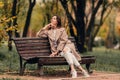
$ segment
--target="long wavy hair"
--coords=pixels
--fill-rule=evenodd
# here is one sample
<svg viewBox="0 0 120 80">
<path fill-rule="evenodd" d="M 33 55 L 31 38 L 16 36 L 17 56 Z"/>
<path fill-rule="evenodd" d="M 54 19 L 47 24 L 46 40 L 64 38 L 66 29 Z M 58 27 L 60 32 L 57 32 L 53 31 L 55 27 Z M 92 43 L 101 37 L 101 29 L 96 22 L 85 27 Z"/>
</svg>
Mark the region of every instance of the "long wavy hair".
<svg viewBox="0 0 120 80">
<path fill-rule="evenodd" d="M 57 15 L 53 15 L 56 16 L 58 24 L 57 23 L 57 27 L 62 27 L 61 22 L 61 18 Z"/>
</svg>

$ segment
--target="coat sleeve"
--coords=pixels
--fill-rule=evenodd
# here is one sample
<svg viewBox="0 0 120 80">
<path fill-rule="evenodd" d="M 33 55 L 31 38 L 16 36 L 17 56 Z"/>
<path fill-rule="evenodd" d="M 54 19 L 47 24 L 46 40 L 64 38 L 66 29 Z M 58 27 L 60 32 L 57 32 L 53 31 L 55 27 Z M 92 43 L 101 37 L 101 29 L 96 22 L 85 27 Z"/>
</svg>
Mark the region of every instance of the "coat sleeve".
<svg viewBox="0 0 120 80">
<path fill-rule="evenodd" d="M 57 51 L 60 52 L 58 51 L 62 51 L 65 45 L 68 40 L 68 36 L 65 30 L 65 28 L 61 28 L 63 29 L 58 41 Z"/>
<path fill-rule="evenodd" d="M 37 32 L 36 36 L 39 37 L 47 37 L 48 33 L 48 30 L 41 29 L 41 30 Z"/>
</svg>

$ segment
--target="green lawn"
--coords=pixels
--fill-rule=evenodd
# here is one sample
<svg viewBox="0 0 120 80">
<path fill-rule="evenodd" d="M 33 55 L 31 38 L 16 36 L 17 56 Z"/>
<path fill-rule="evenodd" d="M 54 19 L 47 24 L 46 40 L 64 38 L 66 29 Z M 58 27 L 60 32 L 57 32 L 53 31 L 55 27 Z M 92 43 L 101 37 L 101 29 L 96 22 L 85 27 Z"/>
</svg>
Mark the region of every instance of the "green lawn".
<svg viewBox="0 0 120 80">
<path fill-rule="evenodd" d="M 92 69 L 94 69 L 98 71 L 107 71 L 116 72 L 120 72 L 120 51 L 119 50 L 107 49 L 103 47 L 98 47 L 100 48 L 95 48 L 94 47 L 93 52 L 88 52 L 86 53 L 92 55 L 96 56 L 96 61 L 94 65 L 92 65 Z"/>
<path fill-rule="evenodd" d="M 95 48 L 94 47 L 93 52 L 89 52 L 82 54 L 85 55 L 92 55 L 96 56 L 96 60 L 95 64 L 92 64 L 91 67 L 93 70 L 100 71 L 105 71 L 116 72 L 120 72 L 120 51 L 118 50 L 109 50 L 103 47 L 98 47 L 100 48 Z M 13 51 L 9 52 L 7 47 L 6 45 L 2 45 L 1 47 L 0 45 L 0 74 L 5 73 L 3 72 L 14 71 L 19 72 L 19 57 L 16 51 L 16 48 L 14 47 Z M 32 70 L 37 69 L 37 65 L 36 64 L 34 65 L 28 65 L 26 66 L 26 70 Z M 46 70 L 51 70 L 51 69 L 47 68 L 45 67 Z M 54 69 L 52 69 L 53 70 L 56 68 L 54 67 L 53 66 Z M 53 68 L 51 67 L 49 67 L 51 68 Z M 66 69 L 66 66 L 65 67 Z M 58 67 L 57 68 L 58 70 Z"/>
</svg>

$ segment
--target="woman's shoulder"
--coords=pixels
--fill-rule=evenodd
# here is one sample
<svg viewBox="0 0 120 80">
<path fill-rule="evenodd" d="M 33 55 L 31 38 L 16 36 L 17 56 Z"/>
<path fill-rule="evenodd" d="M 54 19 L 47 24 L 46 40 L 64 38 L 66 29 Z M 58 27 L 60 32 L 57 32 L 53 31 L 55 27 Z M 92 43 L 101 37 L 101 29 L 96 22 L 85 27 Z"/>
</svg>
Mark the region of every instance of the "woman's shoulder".
<svg viewBox="0 0 120 80">
<path fill-rule="evenodd" d="M 57 28 L 61 31 L 64 31 L 66 29 L 63 27 Z"/>
</svg>

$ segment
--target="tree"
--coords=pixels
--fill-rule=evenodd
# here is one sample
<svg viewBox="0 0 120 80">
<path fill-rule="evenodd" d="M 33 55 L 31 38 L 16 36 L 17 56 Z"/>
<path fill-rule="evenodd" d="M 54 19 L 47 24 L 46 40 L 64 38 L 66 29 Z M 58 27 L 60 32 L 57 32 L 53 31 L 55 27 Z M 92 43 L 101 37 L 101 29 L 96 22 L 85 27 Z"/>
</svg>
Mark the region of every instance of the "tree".
<svg viewBox="0 0 120 80">
<path fill-rule="evenodd" d="M 9 37 L 8 40 L 8 47 L 11 52 L 12 49 L 12 36 L 13 38 L 15 34 L 16 37 L 19 37 L 20 36 L 18 32 L 17 31 L 17 26 L 18 28 L 17 23 L 18 15 L 20 8 L 20 0 L 13 0 L 9 1 L 3 0 L 2 2 L 3 4 L 1 12 L 1 17 L 0 15 L 1 19 L 1 23 L 3 28 L 1 29 L 4 31 L 6 31 Z"/>
<path fill-rule="evenodd" d="M 15 27 L 12 29 L 14 29 L 15 35 L 16 37 L 20 37 L 19 33 L 17 31 L 17 15 L 19 12 L 19 7 L 17 12 L 16 8 L 17 10 L 17 2 L 18 4 L 19 0 L 13 0 L 12 5 L 11 18 L 9 23 L 8 24 L 9 27 Z M 12 42 L 13 30 L 9 30 L 8 31 L 9 38 L 8 42 L 8 46 L 10 51 L 12 50 Z"/>
<path fill-rule="evenodd" d="M 17 32 L 17 26 L 19 25 L 17 24 L 17 15 L 19 13 L 19 5 L 17 6 L 17 4 L 20 2 L 20 0 L 13 0 L 13 7 L 12 7 L 12 11 L 11 14 L 12 14 L 12 17 L 16 17 L 16 18 L 14 18 L 14 20 L 13 20 L 13 25 L 15 27 L 15 35 L 16 37 L 20 37 L 20 34 Z M 18 8 L 17 8 L 18 7 Z"/>
<path fill-rule="evenodd" d="M 13 4 L 11 13 L 11 17 L 13 17 L 17 16 L 16 10 L 17 6 L 17 0 L 13 0 Z M 14 31 L 10 30 L 8 32 L 9 38 L 8 43 L 9 51 L 13 50 L 12 49 L 12 38 L 13 34 L 11 33 Z M 17 17 L 15 18 L 11 18 L 10 22 L 8 23 L 9 27 L 16 27 L 17 23 Z M 16 28 L 13 29 L 15 29 L 15 33 L 16 37 L 19 37 L 19 33 L 18 35 Z"/>
<path fill-rule="evenodd" d="M 94 39 L 98 32 L 101 26 L 104 22 L 106 18 L 109 14 L 112 8 L 113 1 L 112 3 L 108 3 L 110 2 L 107 0 L 73 0 L 75 1 L 71 0 L 60 0 L 61 3 L 65 11 L 68 18 L 68 21 L 72 23 L 76 28 L 77 32 L 76 40 L 78 45 L 78 48 L 81 53 L 82 51 L 83 53 L 85 44 L 86 42 L 87 49 L 90 51 L 92 51 L 92 47 Z M 71 5 L 74 13 L 74 16 L 72 12 L 71 14 L 68 7 L 68 2 L 70 2 L 69 4 Z M 87 7 L 87 3 L 89 4 Z M 99 17 L 96 17 L 97 16 Z M 70 27 L 71 29 L 71 26 Z"/>
<path fill-rule="evenodd" d="M 31 15 L 32 15 L 33 7 L 35 6 L 36 2 L 36 0 L 29 0 L 29 8 L 27 14 L 27 16 L 25 24 L 23 31 L 23 33 L 22 37 L 26 37 L 27 35 L 28 30 L 30 25 Z"/>
<path fill-rule="evenodd" d="M 10 52 L 12 49 L 12 40 L 11 42 L 12 34 L 12 29 L 11 31 L 12 27 L 12 23 L 13 17 L 12 18 L 10 13 L 11 11 L 11 7 L 13 7 L 9 4 L 11 3 L 5 0 L 2 2 L 4 3 L 2 15 L 3 18 L 1 22 L 2 22 L 4 26 L 4 30 L 5 28 L 7 32 L 9 37 L 8 42 L 8 47 Z"/>
<path fill-rule="evenodd" d="M 60 0 L 61 3 L 66 13 L 68 20 L 70 28 L 70 30 L 72 34 L 72 36 L 73 34 L 76 40 L 79 51 L 82 52 L 84 51 L 84 47 L 85 35 L 85 24 L 84 20 L 85 12 L 84 14 L 85 9 L 85 5 L 86 1 L 84 0 L 76 0 L 76 5 L 75 2 L 72 0 L 70 0 L 70 4 L 71 4 L 73 11 L 74 9 L 74 15 L 76 16 L 72 16 L 72 15 L 69 10 L 68 7 L 68 3 L 67 5 L 68 0 Z M 73 30 L 72 23 L 76 28 L 77 32 L 77 36 L 74 35 Z"/>
<path fill-rule="evenodd" d="M 87 43 L 89 52 L 90 51 L 92 51 L 92 47 L 93 43 L 95 37 L 99 31 L 100 28 L 103 24 L 112 10 L 113 6 L 113 2 L 109 2 L 108 0 L 99 0 L 96 2 L 91 1 L 93 2 L 91 2 L 93 7 L 92 8 L 92 12 L 91 17 L 89 21 L 89 23 L 87 27 L 88 27 L 86 31 L 86 37 L 88 37 L 88 42 Z M 98 18 L 95 16 L 100 16 Z M 97 4 L 96 6 L 94 5 Z"/>
</svg>

